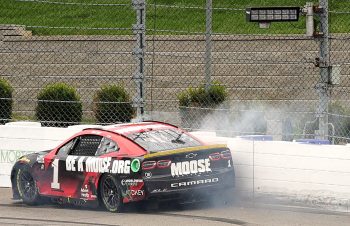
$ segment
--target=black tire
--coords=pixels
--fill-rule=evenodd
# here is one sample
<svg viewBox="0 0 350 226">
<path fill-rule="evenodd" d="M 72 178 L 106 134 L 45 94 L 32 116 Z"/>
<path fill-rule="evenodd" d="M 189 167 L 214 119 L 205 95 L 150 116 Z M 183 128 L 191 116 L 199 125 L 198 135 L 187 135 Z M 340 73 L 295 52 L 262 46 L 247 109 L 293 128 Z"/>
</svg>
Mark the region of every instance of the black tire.
<svg viewBox="0 0 350 226">
<path fill-rule="evenodd" d="M 18 169 L 16 177 L 16 181 L 18 192 L 20 196 L 24 203 L 31 205 L 37 205 L 40 199 L 36 182 L 26 166 L 25 166 Z"/>
<path fill-rule="evenodd" d="M 122 195 L 120 186 L 118 180 L 113 176 L 109 174 L 106 174 L 101 177 L 99 185 L 99 193 L 100 201 L 104 208 L 111 212 L 122 212 L 124 206 L 122 200 Z"/>
</svg>

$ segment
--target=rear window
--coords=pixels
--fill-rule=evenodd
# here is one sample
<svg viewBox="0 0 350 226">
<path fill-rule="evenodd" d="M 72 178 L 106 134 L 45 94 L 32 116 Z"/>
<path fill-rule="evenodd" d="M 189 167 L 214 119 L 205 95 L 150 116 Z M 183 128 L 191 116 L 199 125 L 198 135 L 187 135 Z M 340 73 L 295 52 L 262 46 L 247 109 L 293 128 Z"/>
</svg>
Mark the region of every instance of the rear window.
<svg viewBox="0 0 350 226">
<path fill-rule="evenodd" d="M 162 130 L 149 130 L 141 132 L 129 134 L 128 137 L 136 143 L 145 149 L 150 152 L 158 152 L 168 150 L 183 148 L 197 146 L 201 145 L 201 143 L 183 132 L 175 129 L 166 129 Z"/>
</svg>

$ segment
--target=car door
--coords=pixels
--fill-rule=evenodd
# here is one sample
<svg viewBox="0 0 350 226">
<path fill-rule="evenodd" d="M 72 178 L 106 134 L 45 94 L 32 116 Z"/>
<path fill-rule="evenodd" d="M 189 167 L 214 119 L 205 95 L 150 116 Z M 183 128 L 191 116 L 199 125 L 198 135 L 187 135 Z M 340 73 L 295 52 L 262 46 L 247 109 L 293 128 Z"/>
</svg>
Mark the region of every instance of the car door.
<svg viewBox="0 0 350 226">
<path fill-rule="evenodd" d="M 45 159 L 45 163 L 47 161 L 49 166 L 45 167 L 45 172 L 42 176 L 39 186 L 40 192 L 41 194 L 74 198 L 82 198 L 81 193 L 87 189 L 83 184 L 91 175 L 85 171 L 86 161 L 89 157 L 95 156 L 103 137 L 99 135 L 86 134 L 75 137 L 59 148 L 56 154 L 49 159 Z"/>
<path fill-rule="evenodd" d="M 92 193 L 95 193 L 96 188 L 93 185 L 96 175 L 97 174 L 93 172 L 89 172 L 86 167 L 86 163 L 95 157 L 95 155 L 100 146 L 103 137 L 99 135 L 89 134 L 85 134 L 87 135 L 82 135 L 76 138 L 73 146 L 69 150 L 66 157 L 63 152 L 62 156 L 58 151 L 60 165 L 64 168 L 60 177 L 61 181 L 60 182 L 64 192 L 64 196 L 68 197 L 77 198 L 89 199 Z"/>
</svg>

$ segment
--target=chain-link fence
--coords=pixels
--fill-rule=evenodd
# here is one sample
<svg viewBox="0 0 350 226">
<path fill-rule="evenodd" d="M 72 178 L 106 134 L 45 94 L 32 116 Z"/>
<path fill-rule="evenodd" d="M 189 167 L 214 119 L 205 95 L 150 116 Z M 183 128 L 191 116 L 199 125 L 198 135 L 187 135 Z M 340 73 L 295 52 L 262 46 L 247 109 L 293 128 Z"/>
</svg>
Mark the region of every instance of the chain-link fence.
<svg viewBox="0 0 350 226">
<path fill-rule="evenodd" d="M 311 4 L 314 27 L 311 36 L 306 36 L 306 2 L 300 1 L 251 1 L 247 4 L 239 1 L 192 1 L 170 5 L 155 2 L 148 7 L 153 9 L 148 28 L 152 33 L 147 36 L 152 37 L 153 45 L 148 45 L 148 52 L 152 52 L 153 60 L 150 66 L 152 71 L 148 73 L 151 90 L 162 89 L 160 96 L 153 95 L 149 101 L 155 109 L 175 112 L 170 119 L 178 118 L 183 126 L 188 128 L 220 131 L 225 135 L 266 134 L 274 136 L 278 139 L 289 140 L 304 138 L 328 138 L 332 142 L 340 143 L 346 141 L 349 131 L 347 99 L 346 70 L 346 28 L 340 28 L 346 21 L 349 2 L 322 1 Z M 274 22 L 260 25 L 270 25 L 267 29 L 259 28 L 259 23 L 250 23 L 246 21 L 246 8 L 277 6 L 300 6 L 301 12 L 299 22 Z M 215 82 L 211 89 L 206 86 Z M 329 36 L 328 28 L 330 32 L 336 32 Z M 168 36 L 169 32 L 176 35 Z M 167 39 L 174 40 L 171 44 Z M 341 86 L 343 91 L 337 91 Z M 187 87 L 193 87 L 190 91 Z"/>
<path fill-rule="evenodd" d="M 115 3 L 86 1 L 40 1 L 32 0 L 14 1 L 2 1 L 6 9 L 2 11 L 4 23 L 13 24 L 18 20 L 27 26 L 1 25 L 1 56 L 0 75 L 12 88 L 12 97 L 4 96 L 3 103 L 12 99 L 12 115 L 11 120 L 37 120 L 46 126 L 64 126 L 82 123 L 99 123 L 103 124 L 128 121 L 135 115 L 132 106 L 132 97 L 136 91 L 135 85 L 131 78 L 132 73 L 136 68 L 136 62 L 132 55 L 132 51 L 136 39 L 133 35 L 132 26 L 136 19 L 136 13 L 133 9 L 130 1 L 119 1 Z M 3 108 L 6 104 L 2 104 L 1 112 L 10 111 L 10 107 Z M 9 119 L 3 115 L 4 123 Z M 13 16 L 19 17 L 12 21 Z"/>
<path fill-rule="evenodd" d="M 278 140 L 289 140 L 307 138 L 321 138 L 337 143 L 347 142 L 350 131 L 350 111 L 348 99 L 349 29 L 350 1 L 321 0 L 308 4 L 310 12 L 305 8 L 306 2 L 297 0 L 273 1 L 218 1 L 202 0 L 176 1 L 152 0 L 143 5 L 143 1 L 117 0 L 92 1 L 88 0 L 5 0 L 0 14 L 1 24 L 18 24 L 14 26 L 1 25 L 0 75 L 5 87 L 12 86 L 12 96 L 5 93 L 1 96 L 2 122 L 26 119 L 40 121 L 45 125 L 63 126 L 80 123 L 112 123 L 128 121 L 135 116 L 174 123 L 191 130 L 203 129 L 216 131 L 223 135 L 271 135 Z M 299 22 L 283 22 L 261 23 L 265 28 L 260 28 L 258 23 L 248 22 L 246 18 L 247 7 L 296 6 L 301 8 Z M 315 25 L 311 35 L 307 35 L 306 21 Z"/>
</svg>

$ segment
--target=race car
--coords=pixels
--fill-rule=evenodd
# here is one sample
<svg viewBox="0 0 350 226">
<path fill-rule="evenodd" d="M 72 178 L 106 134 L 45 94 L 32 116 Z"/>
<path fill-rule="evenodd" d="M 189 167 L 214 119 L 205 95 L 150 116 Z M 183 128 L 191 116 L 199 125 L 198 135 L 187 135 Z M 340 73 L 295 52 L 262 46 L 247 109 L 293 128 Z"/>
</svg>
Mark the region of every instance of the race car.
<svg viewBox="0 0 350 226">
<path fill-rule="evenodd" d="M 195 200 L 197 198 L 219 196 L 222 192 L 234 187 L 235 176 L 231 151 L 224 145 L 207 145 L 189 133 L 171 124 L 153 121 L 121 124 L 84 129 L 71 137 L 54 149 L 30 154 L 20 157 L 12 169 L 11 178 L 14 199 L 22 199 L 25 204 L 37 204 L 43 199 L 48 199 L 61 203 L 69 203 L 77 205 L 102 206 L 112 212 L 121 212 L 126 203 L 147 200 L 182 200 L 188 198 Z"/>
</svg>

